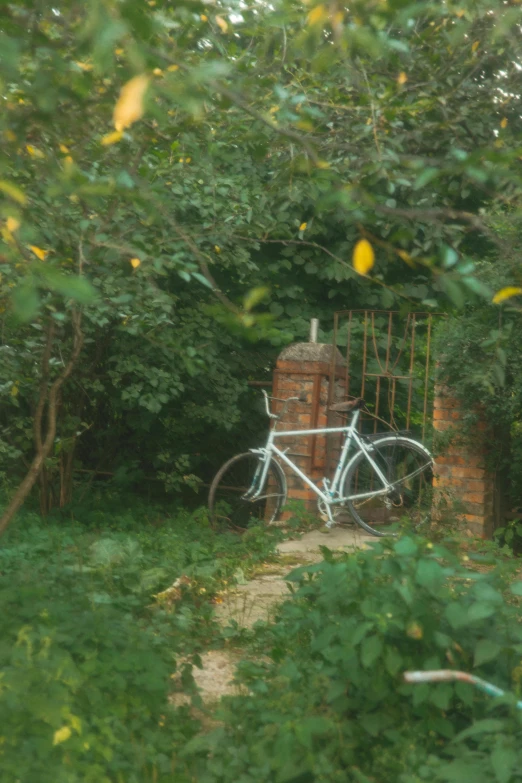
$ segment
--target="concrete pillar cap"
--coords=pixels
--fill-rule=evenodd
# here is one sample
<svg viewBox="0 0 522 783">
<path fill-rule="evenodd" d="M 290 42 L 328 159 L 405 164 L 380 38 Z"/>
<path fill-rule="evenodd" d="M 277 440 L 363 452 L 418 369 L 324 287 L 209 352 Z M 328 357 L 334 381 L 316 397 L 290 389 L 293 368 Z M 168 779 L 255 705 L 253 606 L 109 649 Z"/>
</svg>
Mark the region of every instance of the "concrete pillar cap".
<svg viewBox="0 0 522 783">
<path fill-rule="evenodd" d="M 344 360 L 339 350 L 330 344 L 304 342 L 302 343 L 296 343 L 286 346 L 279 355 L 278 360 L 283 361 L 306 362 L 324 362 L 329 364 L 333 357 L 334 349 L 336 353 L 335 361 L 336 367 L 344 366 Z"/>
</svg>

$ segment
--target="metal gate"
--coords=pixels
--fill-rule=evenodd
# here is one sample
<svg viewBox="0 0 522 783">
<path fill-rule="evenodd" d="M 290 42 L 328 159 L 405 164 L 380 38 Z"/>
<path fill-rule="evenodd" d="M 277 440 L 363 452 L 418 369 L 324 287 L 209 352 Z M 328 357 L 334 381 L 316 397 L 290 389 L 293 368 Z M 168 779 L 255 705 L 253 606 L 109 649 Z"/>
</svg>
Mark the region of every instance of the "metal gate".
<svg viewBox="0 0 522 783">
<path fill-rule="evenodd" d="M 359 396 L 365 399 L 374 417 L 363 417 L 361 427 L 368 432 L 385 429 L 384 422 L 394 428 L 411 430 L 424 441 L 429 431 L 428 426 L 431 422 L 432 376 L 432 356 L 431 347 L 433 320 L 438 314 L 419 312 L 402 313 L 398 311 L 372 310 L 344 310 L 334 313 L 333 344 L 339 351 L 333 351 L 330 369 L 329 395 L 333 394 L 335 380 L 343 370 L 346 396 Z"/>
</svg>

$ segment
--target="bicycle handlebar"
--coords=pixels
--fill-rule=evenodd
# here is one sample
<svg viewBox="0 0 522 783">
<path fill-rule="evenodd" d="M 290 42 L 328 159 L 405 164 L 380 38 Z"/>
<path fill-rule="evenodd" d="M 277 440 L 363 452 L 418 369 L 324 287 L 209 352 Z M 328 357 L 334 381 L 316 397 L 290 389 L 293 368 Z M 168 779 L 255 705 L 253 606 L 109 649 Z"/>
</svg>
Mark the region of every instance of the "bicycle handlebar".
<svg viewBox="0 0 522 783">
<path fill-rule="evenodd" d="M 281 419 L 286 412 L 289 403 L 293 401 L 306 402 L 307 400 L 307 396 L 304 392 L 298 397 L 292 397 L 284 399 L 275 397 L 269 396 L 265 390 L 262 390 L 265 400 L 266 411 L 269 418 L 277 420 Z M 269 400 L 273 400 L 278 401 L 283 403 L 282 411 L 278 414 L 271 413 Z"/>
</svg>

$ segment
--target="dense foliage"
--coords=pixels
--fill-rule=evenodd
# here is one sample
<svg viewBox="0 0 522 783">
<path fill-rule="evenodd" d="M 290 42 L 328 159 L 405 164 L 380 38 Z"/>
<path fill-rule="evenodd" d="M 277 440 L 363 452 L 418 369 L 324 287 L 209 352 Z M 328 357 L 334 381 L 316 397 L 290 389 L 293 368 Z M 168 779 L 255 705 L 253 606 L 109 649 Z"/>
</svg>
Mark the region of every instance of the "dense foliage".
<svg viewBox="0 0 522 783">
<path fill-rule="evenodd" d="M 99 503 L 84 504 L 82 522 L 52 523 L 43 527 L 36 516 L 25 515 L 23 528 L 13 528 L 0 552 L 0 612 L 3 620 L 0 644 L 0 780 L 49 783 L 123 781 L 127 783 L 175 779 L 176 754 L 198 727 L 187 707 L 174 708 L 168 698 L 176 687 L 197 699 L 190 671 L 200 651 L 220 638 L 212 619 L 212 599 L 239 568 L 247 575 L 254 564 L 271 556 L 275 538 L 266 531 L 253 529 L 243 538 L 212 533 L 203 514 L 167 519 L 163 510 L 135 502 L 126 509 L 119 498 L 104 497 L 105 512 L 99 512 Z M 171 677 L 178 672 L 177 686 Z"/>
<path fill-rule="evenodd" d="M 514 569 L 500 559 L 484 559 L 496 566 L 484 574 L 468 569 L 470 558 L 445 545 L 405 537 L 396 543 L 374 543 L 370 549 L 340 559 L 325 551 L 325 562 L 295 570 L 289 577 L 295 588 L 294 596 L 283 605 L 274 625 L 261 632 L 258 641 L 263 660 L 243 664 L 238 680 L 250 690 L 251 695 L 230 698 L 219 712 L 224 725 L 206 736 L 194 738 L 185 752 L 188 770 L 186 780 L 196 779 L 202 783 L 349 781 L 354 783 L 387 780 L 397 783 L 448 782 L 506 783 L 520 779 L 522 720 L 510 697 L 496 705 L 463 682 L 414 686 L 403 683 L 401 674 L 406 670 L 452 668 L 473 672 L 519 694 L 522 629 L 519 623 L 521 582 L 508 585 Z"/>
<path fill-rule="evenodd" d="M 266 7 L 185 3 L 88 0 L 43 5 L 28 1 L 4 5 L 0 19 L 0 77 L 4 106 L 1 120 L 0 176 L 2 349 L 0 471 L 7 488 L 14 486 L 29 465 L 27 488 L 38 476 L 42 511 L 69 501 L 80 469 L 156 478 L 178 492 L 207 477 L 229 443 L 256 439 L 247 379 L 265 380 L 282 343 L 305 336 L 308 317 L 320 316 L 327 340 L 332 309 L 349 306 L 419 309 L 454 306 L 489 293 L 474 273 L 473 259 L 507 247 L 488 210 L 516 211 L 520 191 L 517 95 L 520 5 L 500 1 L 449 3 L 355 2 L 347 9 L 321 5 L 303 7 L 294 0 Z M 362 277 L 351 268 L 352 247 L 361 236 L 369 239 L 378 255 L 375 268 Z"/>
</svg>

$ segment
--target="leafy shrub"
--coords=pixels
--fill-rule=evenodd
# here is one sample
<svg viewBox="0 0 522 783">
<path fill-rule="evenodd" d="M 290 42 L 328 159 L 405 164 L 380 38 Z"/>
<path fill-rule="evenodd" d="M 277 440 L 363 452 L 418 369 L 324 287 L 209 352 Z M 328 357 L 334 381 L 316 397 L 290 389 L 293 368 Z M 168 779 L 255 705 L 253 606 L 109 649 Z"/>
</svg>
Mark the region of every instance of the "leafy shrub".
<svg viewBox="0 0 522 783">
<path fill-rule="evenodd" d="M 174 709 L 167 698 L 173 689 L 171 679 L 180 656 L 197 664 L 197 653 L 210 644 L 216 635 L 209 598 L 239 566 L 246 571 L 256 562 L 269 556 L 275 542 L 270 532 L 252 528 L 246 540 L 234 535 L 216 535 L 209 527 L 203 512 L 193 516 L 186 514 L 155 527 L 143 527 L 139 515 L 134 517 L 124 508 L 118 516 L 105 515 L 113 529 L 100 535 L 75 524 L 43 526 L 26 514 L 26 524 L 10 531 L 0 550 L 0 611 L 2 629 L 0 652 L 0 780 L 45 783 L 80 783 L 172 781 L 177 749 L 199 728 L 186 707 Z M 177 580 L 183 574 L 189 587 L 181 592 L 175 605 L 156 601 L 153 596 Z M 189 665 L 182 667 L 182 682 L 187 693 L 195 693 Z"/>
<path fill-rule="evenodd" d="M 202 783 L 229 783 L 336 781 L 463 781 L 476 778 L 461 771 L 484 764 L 478 780 L 512 781 L 510 769 L 522 768 L 522 753 L 510 739 L 511 731 L 522 737 L 519 718 L 483 723 L 492 702 L 463 682 L 410 686 L 401 680 L 404 670 L 450 668 L 471 670 L 507 689 L 513 688 L 522 653 L 522 632 L 517 596 L 507 590 L 512 566 L 500 562 L 487 574 L 466 569 L 458 553 L 445 546 L 406 537 L 398 541 L 372 544 L 371 549 L 336 560 L 325 550 L 326 562 L 297 569 L 289 577 L 296 594 L 282 606 L 276 623 L 260 634 L 258 652 L 270 651 L 270 661 L 244 664 L 238 677 L 252 695 L 231 698 L 222 712 L 223 725 L 212 734 L 192 740 L 186 751 L 187 774 Z M 498 761 L 501 747 L 506 749 L 506 763 Z"/>
</svg>

